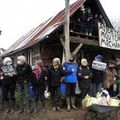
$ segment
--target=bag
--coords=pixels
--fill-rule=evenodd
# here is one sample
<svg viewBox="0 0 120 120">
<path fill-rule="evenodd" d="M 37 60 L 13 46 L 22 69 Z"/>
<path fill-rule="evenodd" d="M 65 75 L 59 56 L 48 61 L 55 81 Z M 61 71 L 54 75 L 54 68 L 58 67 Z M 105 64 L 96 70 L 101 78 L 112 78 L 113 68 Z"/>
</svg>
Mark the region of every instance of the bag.
<svg viewBox="0 0 120 120">
<path fill-rule="evenodd" d="M 60 89 L 61 95 L 65 96 L 66 94 L 66 85 L 65 84 L 61 84 Z"/>
<path fill-rule="evenodd" d="M 80 94 L 81 92 L 81 91 L 78 84 L 77 85 L 76 83 L 75 94 Z"/>
</svg>

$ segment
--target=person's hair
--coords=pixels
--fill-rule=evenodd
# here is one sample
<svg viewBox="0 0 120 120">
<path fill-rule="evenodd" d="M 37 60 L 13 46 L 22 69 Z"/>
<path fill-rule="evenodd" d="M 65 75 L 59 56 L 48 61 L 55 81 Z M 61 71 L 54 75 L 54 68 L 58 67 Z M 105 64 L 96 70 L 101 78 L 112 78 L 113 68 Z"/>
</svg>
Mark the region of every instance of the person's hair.
<svg viewBox="0 0 120 120">
<path fill-rule="evenodd" d="M 116 65 L 116 62 L 113 60 L 109 60 L 108 63 L 109 66 L 111 64 Z"/>
<path fill-rule="evenodd" d="M 59 58 L 55 58 L 54 57 L 53 62 L 56 61 L 57 61 L 60 66 L 60 59 Z"/>
<path fill-rule="evenodd" d="M 34 63 L 38 65 L 41 67 L 45 66 L 44 65 L 43 61 L 41 60 L 39 60 Z"/>
<path fill-rule="evenodd" d="M 74 54 L 70 54 L 70 55 L 73 59 L 74 61 L 76 58 L 76 56 Z"/>
</svg>

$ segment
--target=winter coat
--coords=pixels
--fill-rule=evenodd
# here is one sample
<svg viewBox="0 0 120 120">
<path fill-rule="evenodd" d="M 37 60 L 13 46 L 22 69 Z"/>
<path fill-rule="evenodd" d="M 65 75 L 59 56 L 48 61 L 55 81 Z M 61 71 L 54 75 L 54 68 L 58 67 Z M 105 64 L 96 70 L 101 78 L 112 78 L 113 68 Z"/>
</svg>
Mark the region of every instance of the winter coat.
<svg viewBox="0 0 120 120">
<path fill-rule="evenodd" d="M 117 74 L 115 69 L 113 68 L 114 69 L 107 68 L 105 71 L 104 80 L 103 84 L 104 88 L 110 88 L 110 86 L 115 84 L 115 82 Z"/>
<path fill-rule="evenodd" d="M 35 72 L 33 72 L 32 78 L 32 82 L 31 82 L 33 86 L 34 91 L 35 90 L 39 90 L 44 91 L 46 90 L 46 82 L 47 82 L 45 78 L 47 75 L 46 70 L 42 70 L 41 73 L 38 74 L 38 77 L 37 77 Z"/>
<path fill-rule="evenodd" d="M 49 84 L 51 87 L 56 87 L 60 86 L 61 81 L 61 77 L 67 75 L 67 74 L 71 74 L 73 72 L 69 71 L 64 71 L 62 67 L 59 66 L 59 67 L 55 69 L 53 66 L 48 70 L 48 74 Z"/>
<path fill-rule="evenodd" d="M 98 84 L 103 83 L 104 77 L 104 71 L 96 70 L 97 69 L 92 69 L 93 76 L 92 81 L 92 83 Z"/>
<path fill-rule="evenodd" d="M 89 88 L 91 85 L 92 73 L 91 69 L 87 66 L 81 66 L 80 68 L 79 66 L 78 73 L 78 77 L 79 83 L 81 88 Z M 85 76 L 89 76 L 88 80 L 87 78 L 86 80 Z"/>
<path fill-rule="evenodd" d="M 32 70 L 31 66 L 28 64 L 24 64 L 22 65 L 17 65 L 16 71 L 17 73 L 17 83 L 19 84 L 20 83 L 24 83 L 26 81 L 28 84 L 30 82 L 32 78 L 31 77 L 33 73 Z"/>
<path fill-rule="evenodd" d="M 64 67 L 66 72 L 68 72 L 72 70 L 73 68 L 74 70 L 74 72 L 65 76 L 65 82 L 68 83 L 77 83 L 78 81 L 77 76 L 78 68 L 78 64 L 76 63 L 70 63 L 66 62 L 63 64 L 63 68 Z"/>
</svg>

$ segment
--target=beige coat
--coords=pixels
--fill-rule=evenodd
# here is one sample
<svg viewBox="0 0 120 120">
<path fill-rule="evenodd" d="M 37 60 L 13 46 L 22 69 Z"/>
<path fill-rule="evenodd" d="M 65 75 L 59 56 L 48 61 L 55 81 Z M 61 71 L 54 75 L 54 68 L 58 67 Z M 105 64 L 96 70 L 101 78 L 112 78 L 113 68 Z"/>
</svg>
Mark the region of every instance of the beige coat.
<svg viewBox="0 0 120 120">
<path fill-rule="evenodd" d="M 111 69 L 107 68 L 105 71 L 104 78 L 104 83 L 103 84 L 104 88 L 110 88 L 110 86 L 115 84 L 116 76 L 117 74 L 115 69 Z"/>
</svg>

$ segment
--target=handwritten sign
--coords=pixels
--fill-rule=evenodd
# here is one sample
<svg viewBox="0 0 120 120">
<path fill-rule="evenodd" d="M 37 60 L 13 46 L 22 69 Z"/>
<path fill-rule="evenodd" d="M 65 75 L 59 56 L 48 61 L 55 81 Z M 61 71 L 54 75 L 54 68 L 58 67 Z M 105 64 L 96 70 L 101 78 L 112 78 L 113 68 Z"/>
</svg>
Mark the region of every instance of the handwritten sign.
<svg viewBox="0 0 120 120">
<path fill-rule="evenodd" d="M 102 62 L 94 61 L 92 63 L 92 68 L 97 70 L 104 71 L 106 68 L 107 64 Z"/>
<path fill-rule="evenodd" d="M 99 45 L 102 47 L 116 50 L 120 50 L 120 35 L 117 33 L 118 32 L 113 29 L 108 27 L 107 27 L 104 25 L 100 23 L 98 23 L 99 33 Z"/>
<path fill-rule="evenodd" d="M 17 74 L 16 73 L 12 65 L 8 65 L 10 66 L 5 66 L 1 67 L 2 71 L 3 71 L 4 75 L 9 75 L 9 76 Z"/>
</svg>

